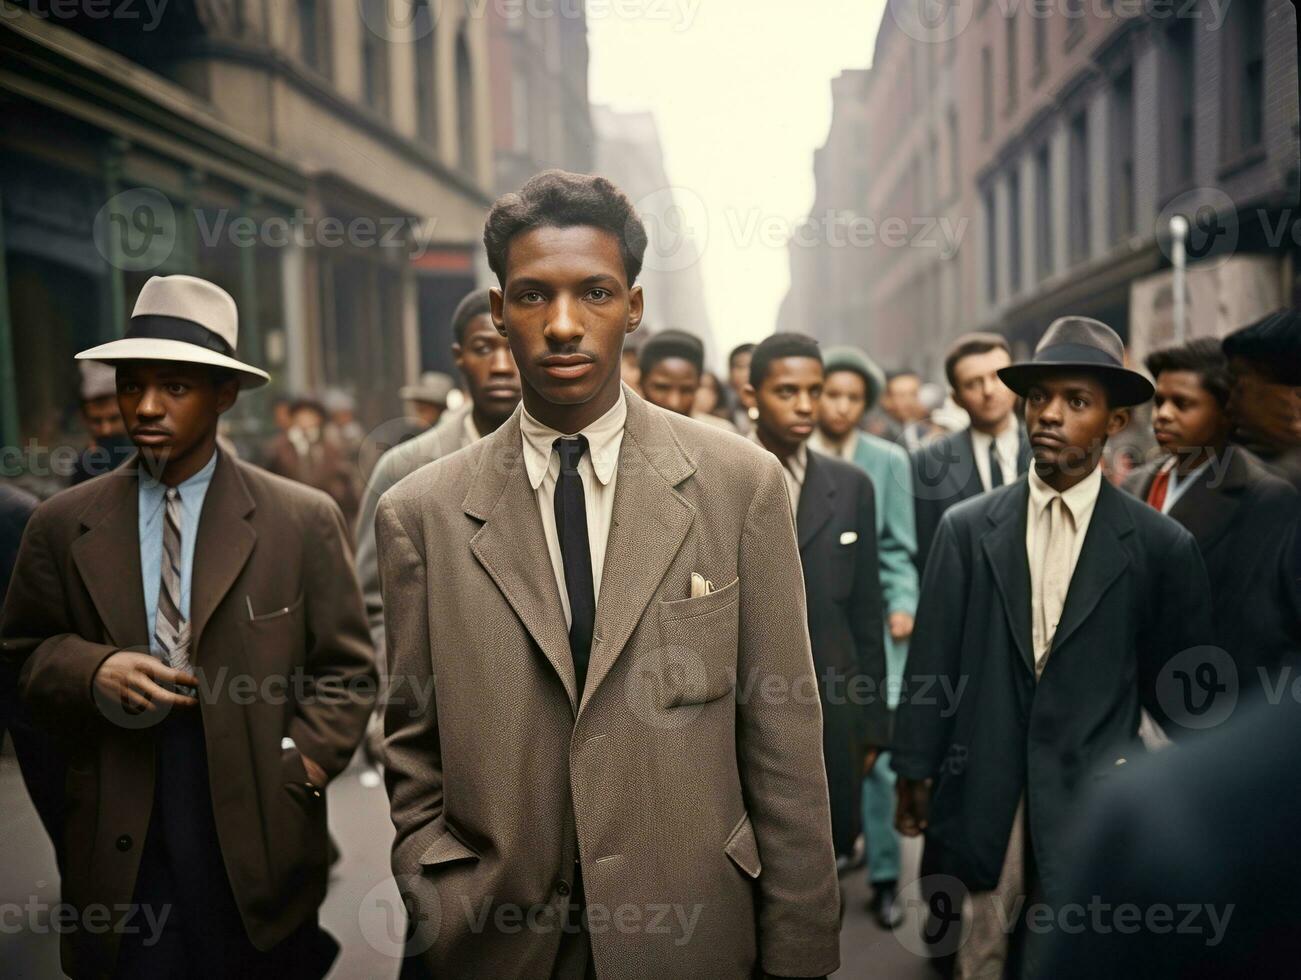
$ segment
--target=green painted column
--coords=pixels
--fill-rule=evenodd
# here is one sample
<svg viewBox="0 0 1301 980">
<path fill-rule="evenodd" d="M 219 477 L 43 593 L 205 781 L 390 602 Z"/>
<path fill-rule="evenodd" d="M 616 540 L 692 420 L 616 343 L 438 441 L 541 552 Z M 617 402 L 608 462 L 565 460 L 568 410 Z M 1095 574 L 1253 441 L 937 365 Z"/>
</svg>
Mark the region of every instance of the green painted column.
<svg viewBox="0 0 1301 980">
<path fill-rule="evenodd" d="M 3 201 L 0 197 L 0 440 L 5 445 L 16 446 L 20 440 L 15 358 L 5 259 L 3 212 Z"/>
</svg>

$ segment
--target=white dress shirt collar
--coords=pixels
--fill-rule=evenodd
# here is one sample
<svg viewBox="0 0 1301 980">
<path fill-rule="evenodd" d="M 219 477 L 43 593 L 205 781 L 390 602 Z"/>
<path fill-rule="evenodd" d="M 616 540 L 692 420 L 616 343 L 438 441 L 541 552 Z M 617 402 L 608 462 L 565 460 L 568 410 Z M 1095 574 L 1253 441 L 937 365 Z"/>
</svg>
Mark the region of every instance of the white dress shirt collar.
<svg viewBox="0 0 1301 980">
<path fill-rule="evenodd" d="M 627 414 L 627 402 L 621 387 L 617 403 L 602 416 L 580 431 L 588 439 L 588 449 L 595 476 L 603 486 L 610 483 L 616 471 Z M 554 441 L 559 438 L 576 435 L 581 433 L 565 434 L 536 420 L 523 405 L 520 423 L 526 467 L 531 487 L 536 490 L 540 487 L 550 467 L 560 468 L 559 457 L 554 451 Z"/>
<path fill-rule="evenodd" d="M 1071 513 L 1076 529 L 1085 528 L 1091 517 L 1101 489 L 1102 477 L 1102 466 L 1098 466 L 1083 480 L 1065 492 L 1060 494 L 1039 477 L 1033 465 L 1029 469 L 1030 514 L 1032 518 L 1037 517 L 1055 496 L 1061 496 L 1064 504 Z"/>
</svg>

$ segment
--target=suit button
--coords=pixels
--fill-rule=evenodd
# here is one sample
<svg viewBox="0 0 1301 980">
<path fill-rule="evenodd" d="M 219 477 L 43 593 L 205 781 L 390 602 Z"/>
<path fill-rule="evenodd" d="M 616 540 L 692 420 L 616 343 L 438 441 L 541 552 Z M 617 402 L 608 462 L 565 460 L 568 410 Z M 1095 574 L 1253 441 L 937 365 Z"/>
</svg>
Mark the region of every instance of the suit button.
<svg viewBox="0 0 1301 980">
<path fill-rule="evenodd" d="M 557 883 L 555 891 L 562 897 L 570 896 L 571 888 L 568 882 L 562 880 Z"/>
<path fill-rule="evenodd" d="M 116 839 L 115 846 L 121 852 L 125 852 L 129 850 L 133 844 L 133 840 L 131 836 L 125 834 Z"/>
</svg>

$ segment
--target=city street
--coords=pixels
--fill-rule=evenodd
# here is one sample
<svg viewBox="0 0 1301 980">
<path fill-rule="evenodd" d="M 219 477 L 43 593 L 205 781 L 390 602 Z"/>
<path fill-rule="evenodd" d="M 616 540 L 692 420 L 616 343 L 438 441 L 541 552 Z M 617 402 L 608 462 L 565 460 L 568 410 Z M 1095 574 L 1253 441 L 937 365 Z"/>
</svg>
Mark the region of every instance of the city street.
<svg viewBox="0 0 1301 980">
<path fill-rule="evenodd" d="M 355 764 L 330 787 L 330 825 L 343 856 L 334 869 L 331 890 L 322 911 L 322 922 L 343 947 L 330 977 L 334 980 L 379 980 L 396 977 L 402 927 L 401 905 L 387 866 L 391 833 L 384 788 L 360 764 Z M 58 936 L 47 925 L 59 894 L 53 852 L 22 785 L 16 760 L 8 748 L 0 758 L 0 797 L 7 802 L 0 814 L 0 845 L 8 867 L 0 897 L 0 956 L 5 976 L 21 980 L 56 980 L 63 975 L 58 966 Z M 867 891 L 860 871 L 841 879 L 847 907 L 842 933 L 842 969 L 834 976 L 839 980 L 862 977 L 921 980 L 931 975 L 924 962 L 876 926 L 865 909 Z M 905 867 L 916 868 L 918 847 L 905 845 Z"/>
</svg>

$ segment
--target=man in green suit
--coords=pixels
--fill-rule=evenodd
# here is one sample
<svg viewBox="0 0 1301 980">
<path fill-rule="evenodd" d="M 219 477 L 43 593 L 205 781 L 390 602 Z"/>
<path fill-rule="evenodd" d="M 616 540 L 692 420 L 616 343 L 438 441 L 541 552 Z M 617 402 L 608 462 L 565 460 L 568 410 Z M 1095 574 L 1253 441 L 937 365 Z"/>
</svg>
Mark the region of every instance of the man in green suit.
<svg viewBox="0 0 1301 980">
<path fill-rule="evenodd" d="M 820 406 L 818 428 L 809 442 L 813 449 L 854 463 L 869 474 L 875 491 L 880 576 L 885 608 L 889 704 L 895 706 L 920 586 L 915 564 L 916 538 L 909 456 L 900 446 L 860 430 L 859 423 L 884 390 L 884 373 L 864 352 L 848 346 L 828 350 L 825 355 L 825 381 Z M 899 842 L 893 827 L 894 775 L 887 758 L 876 764 L 863 781 L 863 821 L 869 877 L 873 892 L 869 908 L 884 929 L 897 928 L 903 917 L 895 899 L 899 868 Z"/>
</svg>

